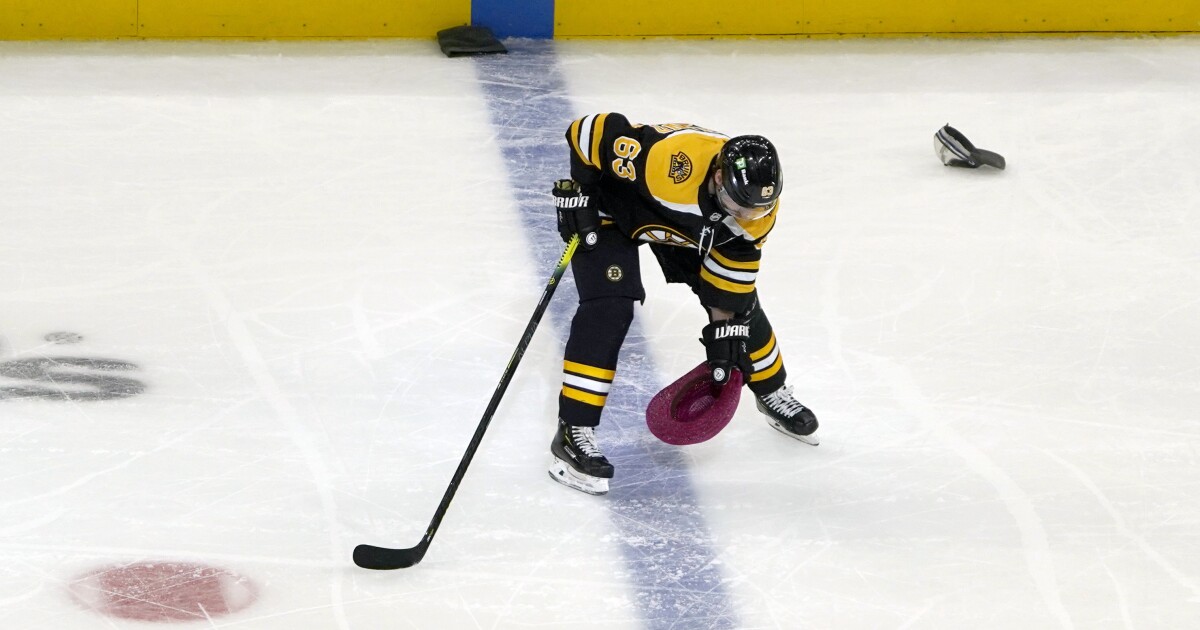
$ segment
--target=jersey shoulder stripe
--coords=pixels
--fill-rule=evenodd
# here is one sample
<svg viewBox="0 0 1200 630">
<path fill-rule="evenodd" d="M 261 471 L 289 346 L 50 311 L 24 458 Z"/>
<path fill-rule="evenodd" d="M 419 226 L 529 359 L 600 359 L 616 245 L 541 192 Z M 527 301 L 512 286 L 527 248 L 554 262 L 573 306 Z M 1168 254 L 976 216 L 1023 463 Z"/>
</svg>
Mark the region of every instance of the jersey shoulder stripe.
<svg viewBox="0 0 1200 630">
<path fill-rule="evenodd" d="M 581 125 L 584 119 L 576 119 L 571 124 L 568 130 L 567 136 L 571 147 L 575 153 L 576 157 L 586 165 L 591 166 L 588 155 L 581 150 L 579 143 L 579 137 Z"/>
<path fill-rule="evenodd" d="M 603 142 L 605 123 L 608 117 L 607 113 L 589 115 L 573 121 L 569 129 L 568 136 L 572 148 L 579 159 L 586 165 L 595 168 L 602 168 L 601 161 L 601 149 Z"/>
</svg>

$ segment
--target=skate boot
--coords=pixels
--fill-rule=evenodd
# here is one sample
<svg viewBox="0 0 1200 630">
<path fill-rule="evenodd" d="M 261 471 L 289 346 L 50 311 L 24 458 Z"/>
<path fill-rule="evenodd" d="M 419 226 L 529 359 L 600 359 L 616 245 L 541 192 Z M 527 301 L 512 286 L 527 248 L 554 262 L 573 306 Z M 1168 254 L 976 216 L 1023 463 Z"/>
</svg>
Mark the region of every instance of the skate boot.
<svg viewBox="0 0 1200 630">
<path fill-rule="evenodd" d="M 782 433 L 800 441 L 814 446 L 819 444 L 819 439 L 814 433 L 818 427 L 818 423 L 814 413 L 792 397 L 792 387 L 784 386 L 769 394 L 762 396 L 757 396 L 757 407 L 767 418 L 769 424 Z"/>
<path fill-rule="evenodd" d="M 592 495 L 602 495 L 608 492 L 608 480 L 614 476 L 614 468 L 604 456 L 595 442 L 593 427 L 574 427 L 567 425 L 560 419 L 555 437 L 551 444 L 552 461 L 548 472 L 554 480 L 567 486 Z"/>
</svg>

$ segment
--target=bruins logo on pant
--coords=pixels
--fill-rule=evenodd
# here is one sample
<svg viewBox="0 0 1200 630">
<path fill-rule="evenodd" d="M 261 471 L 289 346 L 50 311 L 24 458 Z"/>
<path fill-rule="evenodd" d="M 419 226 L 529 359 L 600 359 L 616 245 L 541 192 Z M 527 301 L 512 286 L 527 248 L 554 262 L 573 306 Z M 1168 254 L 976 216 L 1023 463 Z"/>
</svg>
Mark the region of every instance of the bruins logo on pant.
<svg viewBox="0 0 1200 630">
<path fill-rule="evenodd" d="M 621 281 L 624 277 L 624 273 L 620 266 L 616 265 L 611 265 L 606 270 L 606 278 L 613 283 Z"/>
</svg>

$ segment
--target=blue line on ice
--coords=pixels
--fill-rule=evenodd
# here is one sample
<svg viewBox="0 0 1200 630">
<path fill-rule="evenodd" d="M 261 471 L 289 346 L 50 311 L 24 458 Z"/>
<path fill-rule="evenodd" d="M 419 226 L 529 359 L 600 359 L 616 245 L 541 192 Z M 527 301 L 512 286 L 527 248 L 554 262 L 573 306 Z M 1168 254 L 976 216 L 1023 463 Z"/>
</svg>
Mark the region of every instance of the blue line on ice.
<svg viewBox="0 0 1200 630">
<path fill-rule="evenodd" d="M 737 624 L 731 598 L 725 589 L 710 532 L 704 522 L 682 453 L 652 437 L 644 425 L 644 408 L 661 387 L 646 338 L 636 320 L 622 351 L 617 378 L 598 433 L 599 442 L 618 471 L 608 496 L 600 499 L 607 503 L 640 614 L 649 628 L 734 628 Z M 553 41 L 508 40 L 510 54 L 476 58 L 476 67 L 522 220 L 538 269 L 550 270 L 562 252 L 548 191 L 553 181 L 569 175 L 567 148 L 563 134 L 570 121 L 578 116 L 567 97 L 567 85 L 557 63 Z M 560 287 L 547 314 L 564 339 L 577 297 L 572 280 Z M 555 418 L 545 418 L 547 447 Z M 643 269 L 643 273 L 657 273 L 656 267 Z"/>
</svg>

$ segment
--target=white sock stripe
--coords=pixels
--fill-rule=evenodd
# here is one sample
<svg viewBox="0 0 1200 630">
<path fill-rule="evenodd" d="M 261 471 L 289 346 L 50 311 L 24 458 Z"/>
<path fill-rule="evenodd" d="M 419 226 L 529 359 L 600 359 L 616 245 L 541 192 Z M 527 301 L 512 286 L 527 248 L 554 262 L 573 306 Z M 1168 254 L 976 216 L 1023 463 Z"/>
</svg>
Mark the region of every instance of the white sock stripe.
<svg viewBox="0 0 1200 630">
<path fill-rule="evenodd" d="M 564 372 L 563 383 L 572 387 L 600 395 L 607 395 L 611 387 L 611 383 L 592 379 Z"/>
<path fill-rule="evenodd" d="M 779 349 L 777 344 L 767 356 L 753 364 L 753 370 L 756 372 L 761 371 L 771 366 L 775 361 L 779 354 Z"/>
</svg>

